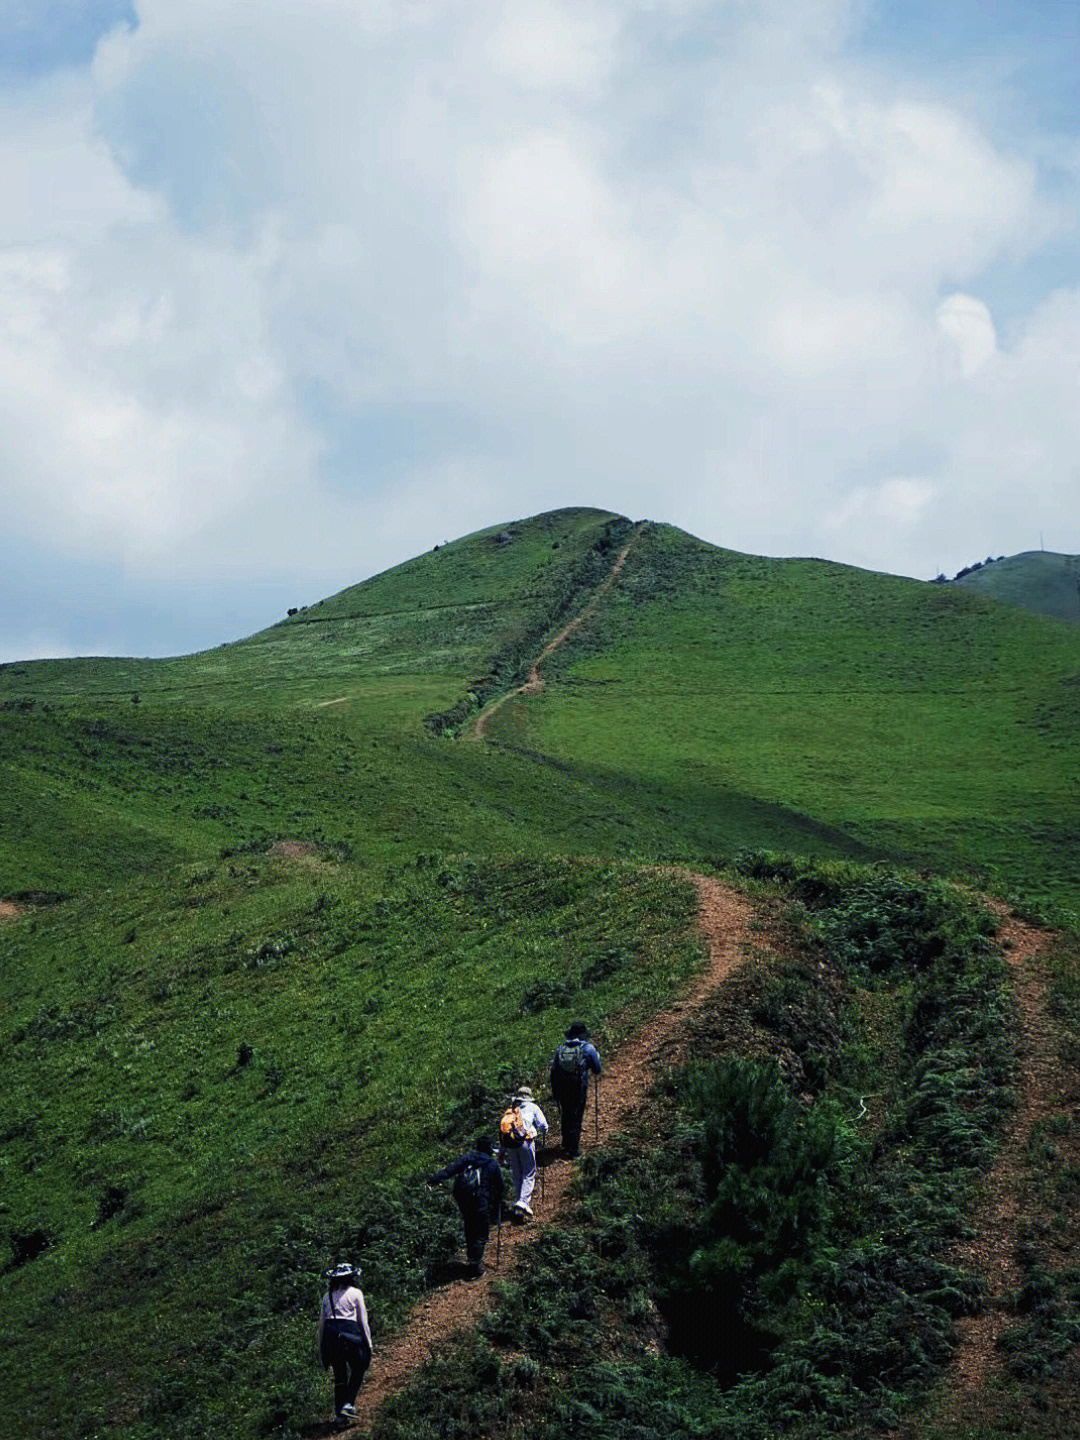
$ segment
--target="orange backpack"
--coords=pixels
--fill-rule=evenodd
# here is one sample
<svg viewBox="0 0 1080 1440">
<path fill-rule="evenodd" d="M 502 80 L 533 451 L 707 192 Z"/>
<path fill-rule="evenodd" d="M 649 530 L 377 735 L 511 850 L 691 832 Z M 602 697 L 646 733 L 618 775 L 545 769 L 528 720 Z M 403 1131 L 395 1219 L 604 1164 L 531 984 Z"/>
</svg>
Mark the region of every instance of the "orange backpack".
<svg viewBox="0 0 1080 1440">
<path fill-rule="evenodd" d="M 502 1145 L 506 1148 L 519 1148 L 535 1137 L 536 1132 L 525 1120 L 518 1106 L 510 1106 L 500 1120 L 500 1136 Z"/>
</svg>

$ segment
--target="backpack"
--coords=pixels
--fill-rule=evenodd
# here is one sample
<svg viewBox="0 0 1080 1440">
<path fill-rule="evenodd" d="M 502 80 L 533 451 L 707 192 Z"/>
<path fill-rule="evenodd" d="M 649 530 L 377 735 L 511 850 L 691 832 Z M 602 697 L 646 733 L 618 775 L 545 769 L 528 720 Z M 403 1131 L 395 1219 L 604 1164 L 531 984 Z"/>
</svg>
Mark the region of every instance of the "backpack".
<svg viewBox="0 0 1080 1440">
<path fill-rule="evenodd" d="M 564 1042 L 558 1046 L 555 1057 L 556 1065 L 560 1074 L 567 1078 L 574 1078 L 581 1081 L 586 1080 L 586 1071 L 587 1065 L 584 1045 L 579 1042 Z"/>
<path fill-rule="evenodd" d="M 459 1176 L 461 1191 L 472 1198 L 479 1198 L 483 1189 L 483 1177 L 480 1165 L 474 1162 L 466 1166 Z"/>
<path fill-rule="evenodd" d="M 512 1106 L 503 1115 L 500 1122 L 500 1136 L 502 1145 L 506 1148 L 519 1148 L 535 1137 L 535 1130 L 527 1124 L 519 1108 Z"/>
</svg>

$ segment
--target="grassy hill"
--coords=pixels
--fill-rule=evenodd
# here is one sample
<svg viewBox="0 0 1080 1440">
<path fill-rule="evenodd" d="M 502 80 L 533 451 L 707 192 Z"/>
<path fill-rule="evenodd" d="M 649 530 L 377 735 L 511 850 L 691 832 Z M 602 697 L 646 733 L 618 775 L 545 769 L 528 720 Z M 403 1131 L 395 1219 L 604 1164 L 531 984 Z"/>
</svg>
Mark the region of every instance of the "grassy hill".
<svg viewBox="0 0 1080 1440">
<path fill-rule="evenodd" d="M 1021 607 L 1052 618 L 1080 624 L 1080 557 L 1046 551 L 1031 551 L 986 562 L 957 576 L 955 583 L 974 593 L 993 600 Z"/>
<path fill-rule="evenodd" d="M 761 560 L 714 548 L 671 528 L 580 508 L 489 529 L 419 557 L 234 644 L 172 660 L 85 659 L 0 666 L 0 895 L 24 913 L 0 928 L 0 1036 L 4 1057 L 0 1223 L 1 1434 L 149 1437 L 298 1435 L 326 1402 L 309 1350 L 319 1268 L 339 1251 L 363 1250 L 375 1321 L 385 1333 L 437 1276 L 456 1242 L 456 1221 L 424 1196 L 417 1180 L 485 1120 L 516 1077 L 539 1078 L 555 1037 L 580 1015 L 608 1047 L 674 994 L 701 962 L 690 885 L 649 868 L 662 861 L 752 875 L 751 855 L 789 851 L 860 885 L 874 862 L 938 872 L 1015 895 L 1077 927 L 1080 845 L 1073 821 L 1080 792 L 1080 630 L 943 587 L 818 562 Z M 545 665 L 546 689 L 493 710 L 487 739 L 475 738 L 474 718 L 521 682 L 544 642 L 585 611 L 628 544 L 618 583 Z"/>
</svg>

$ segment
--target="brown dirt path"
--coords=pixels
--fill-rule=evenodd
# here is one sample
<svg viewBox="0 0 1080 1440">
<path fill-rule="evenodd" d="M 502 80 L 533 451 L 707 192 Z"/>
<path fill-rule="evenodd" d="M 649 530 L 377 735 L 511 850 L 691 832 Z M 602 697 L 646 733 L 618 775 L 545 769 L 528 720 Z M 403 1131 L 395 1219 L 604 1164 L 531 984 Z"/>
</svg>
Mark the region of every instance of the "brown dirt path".
<svg viewBox="0 0 1080 1440">
<path fill-rule="evenodd" d="M 1018 919 L 1003 906 L 991 905 L 1004 920 L 998 937 L 1013 975 L 1013 989 L 1021 1028 L 1019 1105 L 1003 1148 L 988 1177 L 974 1225 L 975 1237 L 958 1247 L 957 1262 L 982 1274 L 989 1284 L 986 1306 L 980 1314 L 958 1321 L 960 1341 L 948 1379 L 949 1390 L 943 1406 L 946 1418 L 962 1421 L 966 1407 L 983 1389 L 1000 1362 L 997 1341 L 1011 1319 L 1003 1301 L 1008 1292 L 1017 1288 L 1022 1277 L 1015 1253 L 1024 1216 L 1021 1200 L 1026 1154 L 1033 1127 L 1057 1108 L 1056 1053 L 1048 1035 L 1045 1014 L 1045 983 L 1033 965 L 1048 936 Z"/>
<path fill-rule="evenodd" d="M 487 735 L 491 719 L 500 708 L 514 698 L 538 694 L 544 689 L 544 682 L 540 669 L 545 660 L 593 615 L 618 578 L 631 549 L 648 527 L 644 521 L 638 524 L 626 545 L 618 554 L 612 569 L 588 605 L 576 616 L 547 644 L 531 664 L 528 678 L 524 684 L 493 701 L 478 717 L 470 733 L 472 738 L 482 738 Z"/>
<path fill-rule="evenodd" d="M 707 945 L 708 966 L 671 1010 L 660 1013 L 606 1061 L 599 1098 L 599 1136 L 601 1145 L 623 1127 L 631 1111 L 639 1104 L 658 1066 L 678 1056 L 682 1025 L 742 962 L 753 908 L 743 896 L 714 879 L 673 869 L 664 872 L 691 880 L 698 889 L 697 927 Z M 500 1268 L 472 1281 L 455 1280 L 434 1290 L 417 1305 L 402 1330 L 383 1347 L 375 1335 L 374 1358 L 357 1403 L 359 1427 L 368 1428 L 381 1402 L 405 1386 L 413 1372 L 456 1332 L 472 1327 L 489 1305 L 491 1282 L 509 1276 L 519 1247 L 529 1244 L 544 1226 L 558 1221 L 569 1207 L 574 1165 L 553 1150 L 543 1155 L 543 1196 L 535 1222 L 526 1228 L 503 1224 Z M 594 1141 L 594 1116 L 589 1114 L 583 1136 L 586 1145 Z M 486 1259 L 494 1261 L 495 1241 L 493 1236 Z"/>
<path fill-rule="evenodd" d="M 14 921 L 22 917 L 25 912 L 23 908 L 13 902 L 0 899 L 0 923 Z"/>
</svg>

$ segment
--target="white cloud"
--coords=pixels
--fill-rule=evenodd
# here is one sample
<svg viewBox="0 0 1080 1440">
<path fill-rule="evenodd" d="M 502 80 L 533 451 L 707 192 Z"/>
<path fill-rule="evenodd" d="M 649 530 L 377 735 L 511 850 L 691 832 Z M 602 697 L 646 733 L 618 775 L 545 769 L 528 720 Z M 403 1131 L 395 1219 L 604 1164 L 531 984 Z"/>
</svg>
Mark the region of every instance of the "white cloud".
<svg viewBox="0 0 1080 1440">
<path fill-rule="evenodd" d="M 1004 147 L 959 103 L 862 69 L 854 44 L 861 8 L 844 0 L 750 0 L 736 8 L 698 0 L 479 0 L 476 4 L 269 0 L 263 5 L 142 0 L 139 28 L 104 39 L 92 66 L 0 101 L 0 453 L 8 528 L 72 556 L 119 555 L 136 570 L 241 577 L 267 565 L 328 589 L 457 532 L 564 503 L 589 503 L 670 520 L 727 545 L 770 553 L 815 553 L 920 574 L 1012 548 L 1038 508 L 1060 547 L 1080 549 L 1075 512 L 1077 302 L 1067 292 L 996 330 L 985 283 L 1064 233 L 1067 182 L 1038 168 L 1062 143 Z"/>
<path fill-rule="evenodd" d="M 608 78 L 614 63 L 613 47 L 619 28 L 612 11 L 592 9 L 580 0 L 572 6 L 548 0 L 508 0 L 500 8 L 484 49 L 496 72 L 526 87 L 590 90 Z"/>
<path fill-rule="evenodd" d="M 937 487 L 933 482 L 917 477 L 892 477 L 871 486 L 859 486 L 846 497 L 840 506 L 827 517 L 826 528 L 835 533 L 865 532 L 881 526 L 910 530 L 922 522 L 937 493 Z"/>
<path fill-rule="evenodd" d="M 939 328 L 955 343 L 962 375 L 971 375 L 992 359 L 997 352 L 997 336 L 992 316 L 986 304 L 975 297 L 958 292 L 949 296 L 938 306 L 937 321 Z"/>
</svg>

